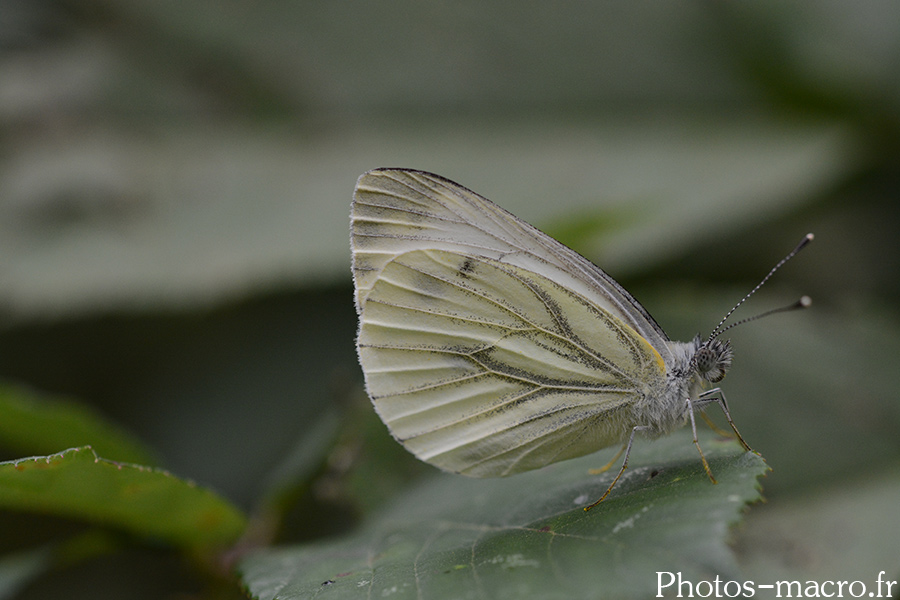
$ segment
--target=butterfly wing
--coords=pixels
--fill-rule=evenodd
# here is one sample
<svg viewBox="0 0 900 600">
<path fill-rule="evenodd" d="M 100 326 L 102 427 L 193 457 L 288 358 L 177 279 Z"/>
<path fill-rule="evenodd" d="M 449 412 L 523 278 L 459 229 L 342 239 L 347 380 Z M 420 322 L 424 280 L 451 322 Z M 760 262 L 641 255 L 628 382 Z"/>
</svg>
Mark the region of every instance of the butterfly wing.
<svg viewBox="0 0 900 600">
<path fill-rule="evenodd" d="M 665 334 L 641 306 L 609 276 L 581 256 L 473 192 L 439 176 L 412 170 L 380 169 L 364 174 L 357 184 L 351 218 L 351 239 L 357 310 L 360 314 L 359 355 L 374 406 L 395 437 L 421 459 L 445 469 L 475 476 L 503 476 L 586 454 L 621 440 L 635 423 L 635 406 L 661 392 L 670 351 Z"/>
<path fill-rule="evenodd" d="M 387 263 L 400 254 L 417 249 L 440 249 L 494 259 L 540 273 L 560 285 L 579 293 L 629 326 L 652 345 L 668 363 L 671 358 L 667 335 L 636 299 L 603 271 L 577 253 L 474 192 L 440 176 L 420 171 L 400 169 L 377 169 L 363 174 L 357 182 L 351 216 L 351 240 L 357 311 L 361 311 L 367 297 Z"/>
<path fill-rule="evenodd" d="M 397 439 L 422 460 L 451 471 L 479 477 L 503 476 L 589 453 L 623 439 L 635 423 L 634 405 L 658 392 L 666 380 L 662 357 L 638 334 L 616 316 L 540 273 L 495 259 L 440 248 L 402 252 L 384 264 L 363 298 L 358 346 L 369 393 L 379 415 Z"/>
</svg>

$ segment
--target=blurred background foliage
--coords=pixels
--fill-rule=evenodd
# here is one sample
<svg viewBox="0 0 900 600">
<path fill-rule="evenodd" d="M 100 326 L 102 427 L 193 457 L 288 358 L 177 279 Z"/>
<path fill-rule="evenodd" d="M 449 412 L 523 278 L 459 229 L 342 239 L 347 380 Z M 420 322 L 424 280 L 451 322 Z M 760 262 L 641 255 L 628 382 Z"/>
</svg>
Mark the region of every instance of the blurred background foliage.
<svg viewBox="0 0 900 600">
<path fill-rule="evenodd" d="M 801 578 L 871 579 L 881 570 L 900 578 L 900 398 L 895 380 L 900 354 L 900 4 L 888 1 L 738 2 L 325 2 L 175 0 L 0 0 L 0 378 L 87 402 L 155 448 L 167 469 L 211 486 L 248 510 L 293 447 L 332 421 L 336 408 L 360 399 L 362 379 L 352 346 L 356 325 L 349 272 L 348 211 L 354 181 L 363 171 L 384 165 L 432 170 L 475 190 L 581 251 L 632 290 L 675 340 L 711 330 L 721 315 L 809 230 L 817 240 L 748 305 L 744 317 L 809 293 L 814 308 L 734 330 L 738 358 L 724 386 L 741 432 L 775 470 L 763 481 L 768 504 L 752 508 L 734 544 L 747 575 L 761 581 L 785 573 Z M 137 550 L 47 577 L 24 592 L 36 598 L 65 588 L 67 597 L 95 597 L 106 572 L 126 573 L 149 597 L 192 586 L 179 563 Z M 298 528 L 300 537 L 346 528 L 355 511 L 319 485 Z M 374 482 L 395 483 L 392 459 L 358 486 L 357 508 L 391 493 Z"/>
</svg>

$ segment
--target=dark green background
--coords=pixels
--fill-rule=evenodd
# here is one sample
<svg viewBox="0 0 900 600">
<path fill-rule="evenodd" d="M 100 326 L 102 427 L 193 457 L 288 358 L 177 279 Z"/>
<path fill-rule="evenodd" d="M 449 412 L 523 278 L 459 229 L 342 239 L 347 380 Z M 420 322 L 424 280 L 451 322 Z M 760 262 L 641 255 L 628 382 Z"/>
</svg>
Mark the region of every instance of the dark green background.
<svg viewBox="0 0 900 600">
<path fill-rule="evenodd" d="M 899 574 L 900 453 L 898 215 L 900 207 L 900 7 L 892 2 L 783 2 L 431 2 L 63 1 L 3 0 L 0 15 L 0 377 L 89 402 L 157 448 L 167 469 L 213 487 L 249 510 L 267 473 L 322 414 L 358 395 L 362 378 L 354 357 L 347 214 L 355 178 L 370 167 L 400 166 L 432 170 L 474 189 L 581 251 L 632 290 L 675 340 L 711 330 L 721 315 L 809 230 L 817 234 L 814 243 L 741 311 L 745 317 L 809 293 L 814 308 L 734 330 L 735 367 L 723 384 L 743 436 L 775 469 L 764 482 L 768 504 L 753 508 L 735 543 L 749 576 L 849 579 Z M 91 596 L 103 566 L 37 584 L 33 598 L 58 585 Z M 168 568 L 142 556 L 141 566 L 116 566 L 159 583 Z"/>
</svg>

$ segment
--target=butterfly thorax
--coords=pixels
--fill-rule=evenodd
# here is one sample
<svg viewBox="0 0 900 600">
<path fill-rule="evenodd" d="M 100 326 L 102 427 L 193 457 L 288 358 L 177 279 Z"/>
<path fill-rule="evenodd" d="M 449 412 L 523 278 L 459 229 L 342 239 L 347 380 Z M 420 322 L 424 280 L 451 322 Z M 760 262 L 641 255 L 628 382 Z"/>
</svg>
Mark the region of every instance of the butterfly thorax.
<svg viewBox="0 0 900 600">
<path fill-rule="evenodd" d="M 647 432 L 649 437 L 661 436 L 683 426 L 688 421 L 690 406 L 687 400 L 696 401 L 701 393 L 709 383 L 715 383 L 722 380 L 733 360 L 733 352 L 728 341 L 712 340 L 704 343 L 698 335 L 690 342 L 669 342 L 670 358 L 666 360 L 666 376 L 664 385 L 649 396 L 636 413 L 636 423 L 649 428 Z"/>
</svg>

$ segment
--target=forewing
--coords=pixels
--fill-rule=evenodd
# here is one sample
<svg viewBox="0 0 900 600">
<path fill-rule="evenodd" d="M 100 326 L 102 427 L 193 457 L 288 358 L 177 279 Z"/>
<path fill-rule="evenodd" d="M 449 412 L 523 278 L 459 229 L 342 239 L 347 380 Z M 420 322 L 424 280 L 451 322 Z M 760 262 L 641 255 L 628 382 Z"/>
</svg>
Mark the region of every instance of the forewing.
<svg viewBox="0 0 900 600">
<path fill-rule="evenodd" d="M 662 358 L 639 334 L 612 314 L 569 289 L 537 273 L 494 259 L 434 249 L 405 252 L 385 264 L 367 295 L 360 314 L 359 353 L 369 393 L 377 411 L 394 436 L 419 458 L 449 471 L 475 476 L 502 476 L 539 467 L 563 459 L 583 455 L 621 440 L 634 424 L 630 408 L 664 383 L 665 370 Z"/>
<path fill-rule="evenodd" d="M 479 195 L 445 178 L 425 172 L 400 169 L 376 169 L 362 175 L 357 182 L 351 216 L 351 239 L 357 310 L 361 310 L 386 265 L 398 255 L 418 249 L 437 249 L 493 259 L 539 273 L 561 286 L 577 292 L 628 325 L 660 352 L 666 360 L 670 359 L 667 336 L 642 306 L 623 288 L 603 271 L 572 250 Z"/>
</svg>

